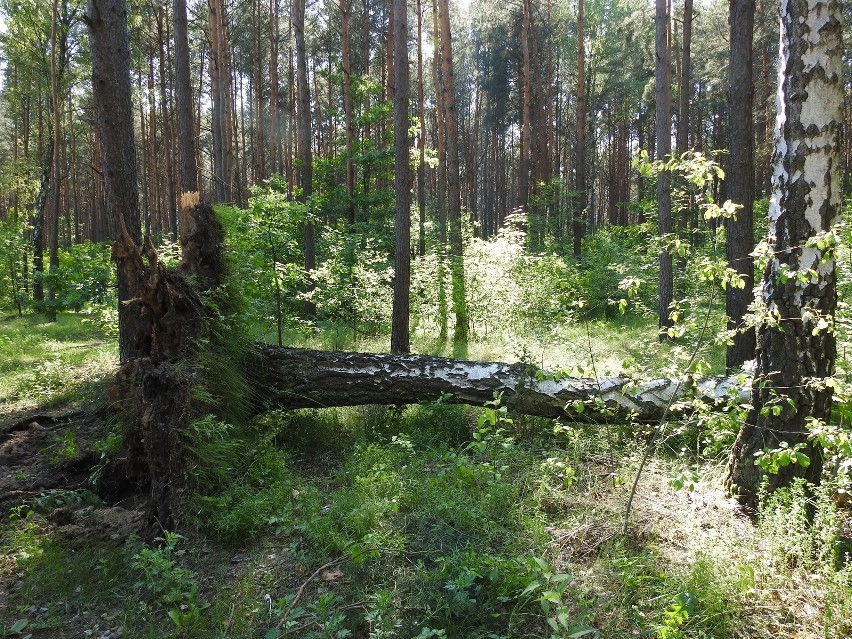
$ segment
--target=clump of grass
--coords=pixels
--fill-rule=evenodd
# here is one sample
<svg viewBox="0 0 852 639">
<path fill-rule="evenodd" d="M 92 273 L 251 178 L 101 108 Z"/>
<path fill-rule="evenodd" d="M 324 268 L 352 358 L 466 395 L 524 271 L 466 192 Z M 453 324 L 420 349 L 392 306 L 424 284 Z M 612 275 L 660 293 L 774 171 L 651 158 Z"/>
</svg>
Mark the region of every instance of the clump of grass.
<svg viewBox="0 0 852 639">
<path fill-rule="evenodd" d="M 102 395 L 103 384 L 117 364 L 117 345 L 86 322 L 82 315 L 61 313 L 56 322 L 50 323 L 35 315 L 5 320 L 0 338 L 0 406 L 0 413 L 91 400 Z"/>
</svg>

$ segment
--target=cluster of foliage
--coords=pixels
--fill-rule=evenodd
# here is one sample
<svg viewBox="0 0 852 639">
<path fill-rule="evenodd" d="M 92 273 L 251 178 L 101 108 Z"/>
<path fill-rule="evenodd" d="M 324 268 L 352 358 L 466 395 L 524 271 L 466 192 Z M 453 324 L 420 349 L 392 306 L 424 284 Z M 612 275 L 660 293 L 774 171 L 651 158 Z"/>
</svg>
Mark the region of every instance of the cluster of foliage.
<svg viewBox="0 0 852 639">
<path fill-rule="evenodd" d="M 44 286 L 52 288 L 55 292 L 54 308 L 58 311 L 86 312 L 114 306 L 117 302 L 114 267 L 111 261 L 109 246 L 104 243 L 85 242 L 58 249 L 58 267 L 55 271 L 45 273 L 41 278 Z M 4 267 L 0 272 L 0 307 L 14 309 L 19 315 L 28 310 L 43 311 L 46 302 L 33 300 L 28 275 L 32 272 L 31 247 L 25 242 L 22 223 L 8 219 L 0 221 L 0 258 Z"/>
</svg>

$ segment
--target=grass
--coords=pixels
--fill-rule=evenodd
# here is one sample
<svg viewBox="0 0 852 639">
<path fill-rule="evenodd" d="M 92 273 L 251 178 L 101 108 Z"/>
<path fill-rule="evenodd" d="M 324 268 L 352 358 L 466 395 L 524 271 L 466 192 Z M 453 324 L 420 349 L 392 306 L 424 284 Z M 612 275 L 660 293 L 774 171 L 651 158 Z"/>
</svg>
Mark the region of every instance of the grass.
<svg viewBox="0 0 852 639">
<path fill-rule="evenodd" d="M 20 619 L 39 637 L 76 636 L 89 629 L 95 637 L 120 627 L 129 637 L 319 637 L 496 639 L 590 637 L 845 637 L 852 633 L 852 571 L 843 557 L 850 517 L 833 502 L 830 490 L 817 494 L 815 526 L 806 524 L 804 494 L 795 488 L 768 501 L 756 526 L 738 516 L 723 494 L 724 457 L 696 458 L 687 435 L 671 438 L 643 474 L 628 534 L 621 533 L 625 500 L 645 440 L 633 428 L 621 427 L 605 438 L 600 428 L 510 416 L 497 409 L 426 404 L 403 407 L 364 407 L 268 413 L 251 424 L 233 425 L 211 416 L 194 422 L 187 436 L 199 463 L 189 472 L 197 485 L 180 538 L 166 536 L 156 544 L 70 535 L 57 518 L 62 508 L 98 508 L 86 500 L 33 499 L 1 520 L 0 584 L 10 593 L 0 621 L 7 635 Z M 5 323 L 15 339 L 2 339 L 3 397 L 16 397 L 14 406 L 58 405 L 86 396 L 115 356 L 79 317 L 63 315 L 55 326 L 29 318 Z M 597 372 L 616 370 L 619 362 L 630 357 L 646 370 L 677 358 L 678 344 L 657 346 L 651 324 L 632 318 L 613 323 L 580 324 L 561 331 L 560 346 L 539 345 L 545 367 L 582 366 L 591 342 Z M 36 393 L 27 372 L 59 356 L 54 384 Z M 521 357 L 495 342 L 469 345 L 468 354 L 504 359 Z M 73 431 L 58 430 L 48 455 L 67 457 L 75 446 Z M 671 484 L 684 463 L 699 477 L 678 490 Z M 380 342 L 358 342 L 358 348 L 381 348 Z"/>
<path fill-rule="evenodd" d="M 607 320 L 598 319 L 575 323 L 556 324 L 547 335 L 492 334 L 486 339 L 475 339 L 465 344 L 457 345 L 434 338 L 434 332 L 415 331 L 412 336 L 411 352 L 482 361 L 526 361 L 542 369 L 551 371 L 564 370 L 570 374 L 591 377 L 617 375 L 625 372 L 643 376 L 679 375 L 683 373 L 703 324 L 706 309 L 698 309 L 688 322 L 688 332 L 682 339 L 660 342 L 657 336 L 657 319 L 630 314 Z M 336 330 L 334 326 L 327 326 L 317 332 L 291 331 L 285 335 L 284 344 L 326 350 L 347 350 L 369 352 L 390 352 L 389 335 L 361 336 L 354 342 L 351 332 Z M 705 340 L 698 352 L 699 359 L 706 362 L 706 371 L 714 374 L 724 374 L 724 346 Z M 708 335 L 714 335 L 724 329 L 724 309 L 715 307 L 710 314 Z M 275 336 L 268 334 L 263 337 L 272 342 Z"/>
<path fill-rule="evenodd" d="M 46 322 L 40 315 L 27 315 L 23 317 L 5 318 L 0 323 L 0 418 L 13 412 L 40 407 L 45 408 L 76 403 L 102 395 L 104 379 L 112 373 L 117 365 L 117 342 L 105 337 L 84 315 L 60 313 L 56 322 Z"/>
</svg>

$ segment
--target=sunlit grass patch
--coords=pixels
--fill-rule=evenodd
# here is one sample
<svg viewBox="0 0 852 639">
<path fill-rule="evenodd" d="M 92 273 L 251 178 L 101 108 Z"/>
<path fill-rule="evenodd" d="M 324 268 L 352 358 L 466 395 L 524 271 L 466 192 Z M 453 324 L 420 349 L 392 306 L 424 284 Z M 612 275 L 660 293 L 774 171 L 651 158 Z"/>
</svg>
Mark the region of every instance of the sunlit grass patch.
<svg viewBox="0 0 852 639">
<path fill-rule="evenodd" d="M 102 388 L 102 381 L 117 367 L 117 346 L 114 340 L 106 338 L 83 316 L 75 314 L 59 314 L 57 323 L 50 323 L 35 315 L 4 320 L 0 327 L 0 414 L 47 405 L 72 402 L 97 396 Z"/>
</svg>

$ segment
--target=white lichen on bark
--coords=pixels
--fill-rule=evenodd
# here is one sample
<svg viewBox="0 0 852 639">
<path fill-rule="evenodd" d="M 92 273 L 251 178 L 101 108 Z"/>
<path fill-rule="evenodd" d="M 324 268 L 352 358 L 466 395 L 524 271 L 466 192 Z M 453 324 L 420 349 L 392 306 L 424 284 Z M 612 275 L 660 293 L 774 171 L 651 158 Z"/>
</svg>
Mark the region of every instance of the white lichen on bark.
<svg viewBox="0 0 852 639">
<path fill-rule="evenodd" d="M 831 411 L 831 389 L 824 381 L 833 375 L 836 345 L 831 326 L 836 304 L 836 287 L 833 230 L 841 206 L 842 53 L 841 0 L 780 0 L 781 29 L 775 153 L 768 244 L 772 252 L 765 271 L 761 297 L 768 312 L 758 329 L 756 377 L 749 416 L 733 448 L 728 487 L 743 503 L 754 508 L 761 479 L 767 480 L 770 491 L 791 481 L 797 475 L 811 482 L 818 481 L 821 469 L 821 453 L 809 438 L 809 418 L 827 419 Z M 800 445 L 812 462 L 807 468 L 790 468 L 764 479 L 754 465 L 754 455 L 779 444 Z M 768 405 L 780 406 L 780 412 L 762 411 Z"/>
</svg>

